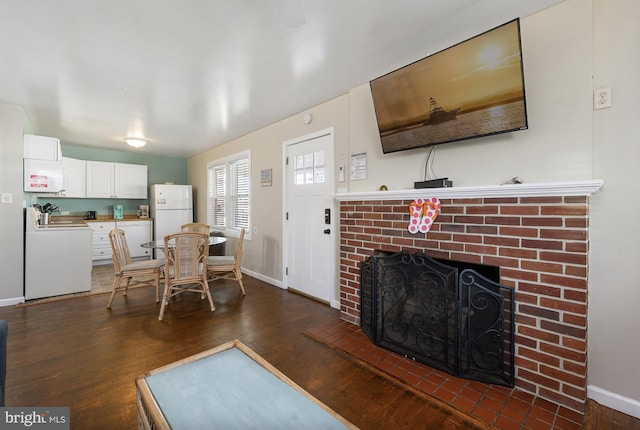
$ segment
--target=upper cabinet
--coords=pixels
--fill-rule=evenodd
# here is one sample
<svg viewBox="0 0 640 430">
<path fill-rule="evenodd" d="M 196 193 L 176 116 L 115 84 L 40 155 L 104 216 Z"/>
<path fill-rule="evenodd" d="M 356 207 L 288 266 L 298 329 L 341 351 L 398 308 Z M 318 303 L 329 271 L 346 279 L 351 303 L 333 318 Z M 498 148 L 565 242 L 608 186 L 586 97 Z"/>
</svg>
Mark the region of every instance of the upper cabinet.
<svg viewBox="0 0 640 430">
<path fill-rule="evenodd" d="M 60 142 L 58 138 L 43 136 L 24 134 L 23 138 L 24 146 L 24 158 L 27 159 L 54 161 L 62 161 L 62 154 Z"/>
<path fill-rule="evenodd" d="M 114 163 L 115 174 L 114 179 L 115 194 L 118 198 L 141 199 L 147 199 L 148 195 L 147 178 L 147 165 L 141 165 Z"/>
<path fill-rule="evenodd" d="M 25 192 L 48 193 L 57 193 L 61 191 L 63 187 L 63 165 L 59 139 L 50 137 L 24 134 L 24 138 L 23 189 Z"/>
<path fill-rule="evenodd" d="M 134 199 L 146 199 L 148 195 L 147 192 L 147 166 L 143 165 L 90 161 L 86 161 L 86 197 L 91 198 L 111 198 Z"/>
<path fill-rule="evenodd" d="M 63 157 L 63 188 L 58 195 L 61 197 L 65 197 L 82 198 L 86 197 L 86 160 L 80 160 L 67 157 Z"/>
</svg>

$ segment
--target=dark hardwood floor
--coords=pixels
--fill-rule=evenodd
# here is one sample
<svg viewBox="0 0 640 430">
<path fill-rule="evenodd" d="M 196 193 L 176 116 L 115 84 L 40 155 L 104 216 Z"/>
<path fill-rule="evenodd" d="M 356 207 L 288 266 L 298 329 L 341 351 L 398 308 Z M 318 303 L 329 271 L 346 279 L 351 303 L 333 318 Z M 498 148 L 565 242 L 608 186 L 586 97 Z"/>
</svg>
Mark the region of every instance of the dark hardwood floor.
<svg viewBox="0 0 640 430">
<path fill-rule="evenodd" d="M 339 317 L 339 312 L 325 305 L 247 277 L 245 284 L 247 295 L 243 299 L 236 283 L 230 282 L 211 285 L 216 311 L 211 313 L 197 295 L 182 295 L 171 302 L 161 323 L 157 319 L 159 308 L 151 288 L 131 289 L 127 298 L 117 295 L 111 310 L 105 308 L 109 295 L 101 294 L 17 307 L 0 308 L 0 318 L 9 322 L 6 406 L 67 406 L 71 408 L 71 429 L 130 429 L 136 427 L 135 378 L 148 371 L 234 339 L 240 340 L 313 395 L 361 429 L 481 429 L 480 424 L 401 386 L 359 365 L 343 353 L 320 344 L 302 333 L 309 328 Z"/>
</svg>

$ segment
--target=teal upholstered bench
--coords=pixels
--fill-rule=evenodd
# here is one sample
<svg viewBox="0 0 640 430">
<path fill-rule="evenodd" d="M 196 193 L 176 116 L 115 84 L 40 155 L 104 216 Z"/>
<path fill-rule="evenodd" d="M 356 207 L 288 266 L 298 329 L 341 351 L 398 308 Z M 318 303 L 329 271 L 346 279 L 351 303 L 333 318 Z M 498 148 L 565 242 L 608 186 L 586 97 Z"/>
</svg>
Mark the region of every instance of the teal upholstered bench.
<svg viewBox="0 0 640 430">
<path fill-rule="evenodd" d="M 301 388 L 248 347 L 236 340 L 149 372 L 137 378 L 138 427 L 142 429 L 273 429 L 356 429 L 354 426 Z"/>
</svg>

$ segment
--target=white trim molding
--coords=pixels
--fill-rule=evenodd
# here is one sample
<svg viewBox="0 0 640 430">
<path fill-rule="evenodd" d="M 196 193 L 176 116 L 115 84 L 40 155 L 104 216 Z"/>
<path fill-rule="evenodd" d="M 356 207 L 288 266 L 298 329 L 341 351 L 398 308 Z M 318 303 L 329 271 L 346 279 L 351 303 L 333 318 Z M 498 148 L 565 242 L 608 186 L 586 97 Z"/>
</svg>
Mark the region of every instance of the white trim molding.
<svg viewBox="0 0 640 430">
<path fill-rule="evenodd" d="M 441 188 L 428 188 L 404 190 L 394 190 L 370 192 L 338 193 L 333 196 L 339 201 L 358 200 L 366 201 L 383 200 L 412 200 L 423 196 L 427 194 L 432 197 L 458 199 L 463 198 L 491 198 L 524 197 L 573 196 L 588 196 L 599 190 L 603 185 L 603 180 L 588 180 L 586 181 L 575 181 L 542 183 L 514 184 L 476 186 Z"/>
<path fill-rule="evenodd" d="M 264 282 L 272 285 L 279 288 L 284 289 L 283 282 L 256 272 L 244 268 L 240 268 L 242 273 L 252 277 L 260 280 Z"/>
<path fill-rule="evenodd" d="M 9 298 L 5 299 L 0 299 L 0 307 L 2 307 L 13 306 L 18 304 L 25 303 L 25 299 L 23 295 L 22 297 Z"/>
<path fill-rule="evenodd" d="M 587 397 L 604 406 L 626 414 L 634 417 L 640 419 L 640 401 L 623 396 L 606 390 L 592 385 L 587 385 Z"/>
</svg>

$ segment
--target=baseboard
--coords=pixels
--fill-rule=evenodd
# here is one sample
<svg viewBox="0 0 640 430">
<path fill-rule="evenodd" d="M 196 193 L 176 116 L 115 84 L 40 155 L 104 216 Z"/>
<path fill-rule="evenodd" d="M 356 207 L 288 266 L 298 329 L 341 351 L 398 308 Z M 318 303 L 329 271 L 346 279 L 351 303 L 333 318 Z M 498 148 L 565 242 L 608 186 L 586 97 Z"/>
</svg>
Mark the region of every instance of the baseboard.
<svg viewBox="0 0 640 430">
<path fill-rule="evenodd" d="M 243 268 L 241 268 L 242 273 L 277 287 L 284 289 L 283 282 L 265 276 L 256 272 L 253 272 Z M 331 300 L 330 306 L 335 309 L 340 309 L 340 300 Z"/>
<path fill-rule="evenodd" d="M 284 288 L 283 287 L 282 281 L 279 281 L 256 272 L 251 271 L 244 268 L 240 270 L 245 274 L 252 277 L 272 285 L 280 288 Z"/>
<path fill-rule="evenodd" d="M 0 307 L 13 306 L 21 303 L 25 303 L 25 298 L 23 297 L 14 297 L 16 298 L 0 299 Z"/>
<path fill-rule="evenodd" d="M 634 417 L 640 419 L 640 401 L 629 398 L 606 390 L 592 385 L 587 385 L 587 397 L 604 406 Z"/>
</svg>

